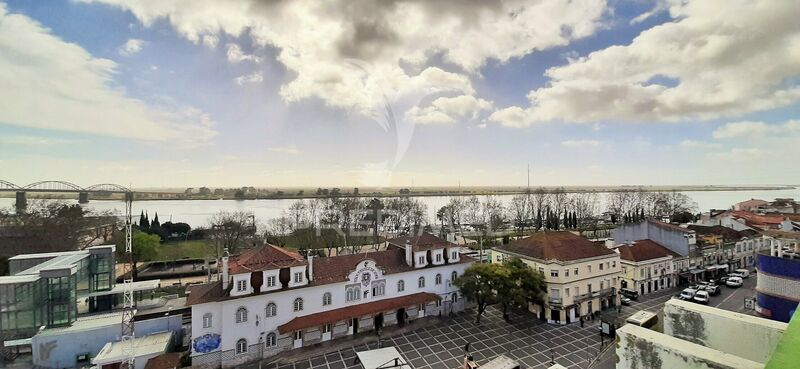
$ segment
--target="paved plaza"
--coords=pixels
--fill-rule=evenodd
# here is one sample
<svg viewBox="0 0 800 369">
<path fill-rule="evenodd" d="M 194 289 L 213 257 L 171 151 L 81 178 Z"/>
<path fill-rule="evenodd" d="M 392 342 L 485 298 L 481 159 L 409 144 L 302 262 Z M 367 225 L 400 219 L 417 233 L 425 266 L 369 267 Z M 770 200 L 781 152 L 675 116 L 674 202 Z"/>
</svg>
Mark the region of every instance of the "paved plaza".
<svg viewBox="0 0 800 369">
<path fill-rule="evenodd" d="M 504 321 L 499 308 L 489 307 L 483 317 L 480 324 L 475 324 L 475 311 L 471 309 L 447 319 L 430 318 L 413 323 L 404 331 L 382 339 L 383 346 L 394 346 L 415 369 L 453 369 L 461 367 L 465 346 L 468 341 L 471 345 L 471 353 L 478 364 L 484 364 L 498 355 L 503 354 L 519 361 L 523 368 L 547 368 L 552 360 L 569 368 L 594 368 L 605 369 L 614 367 L 614 351 L 606 337 L 601 352 L 600 339 L 598 327 L 600 318 L 586 323 L 581 328 L 580 323 L 572 323 L 565 326 L 553 325 L 540 321 L 532 314 L 524 312 L 513 312 L 511 322 Z M 378 348 L 377 336 L 373 334 L 367 337 L 338 339 L 329 348 L 317 347 L 307 354 L 295 352 L 291 356 L 261 366 L 266 369 L 361 369 L 361 365 L 355 361 L 356 352 Z M 630 306 L 624 306 L 619 309 L 607 309 L 600 315 L 605 319 L 624 322 L 627 317 L 640 310 L 660 312 L 665 302 L 681 292 L 679 287 L 659 291 L 642 296 Z M 722 288 L 722 295 L 713 297 L 710 305 L 736 311 L 741 310 L 743 296 L 751 296 L 755 278 L 750 278 L 741 289 Z M 259 364 L 248 364 L 245 368 L 257 368 Z"/>
</svg>

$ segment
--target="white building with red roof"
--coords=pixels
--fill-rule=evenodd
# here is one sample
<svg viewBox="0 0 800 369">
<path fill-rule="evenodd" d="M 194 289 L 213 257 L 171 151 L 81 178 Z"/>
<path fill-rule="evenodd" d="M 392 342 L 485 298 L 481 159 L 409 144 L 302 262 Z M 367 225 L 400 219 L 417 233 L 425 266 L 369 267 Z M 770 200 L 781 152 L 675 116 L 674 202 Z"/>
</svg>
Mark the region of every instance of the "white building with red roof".
<svg viewBox="0 0 800 369">
<path fill-rule="evenodd" d="M 386 241 L 386 250 L 330 257 L 303 257 L 296 252 L 272 245 L 266 245 L 223 259 L 221 281 L 190 287 L 186 301 L 192 310 L 192 365 L 208 364 L 234 367 L 245 362 L 272 356 L 283 351 L 312 345 L 340 337 L 364 333 L 392 325 L 403 324 L 422 317 L 444 315 L 463 310 L 465 303 L 452 283 L 474 260 L 458 253 L 459 246 L 429 234 Z"/>
</svg>

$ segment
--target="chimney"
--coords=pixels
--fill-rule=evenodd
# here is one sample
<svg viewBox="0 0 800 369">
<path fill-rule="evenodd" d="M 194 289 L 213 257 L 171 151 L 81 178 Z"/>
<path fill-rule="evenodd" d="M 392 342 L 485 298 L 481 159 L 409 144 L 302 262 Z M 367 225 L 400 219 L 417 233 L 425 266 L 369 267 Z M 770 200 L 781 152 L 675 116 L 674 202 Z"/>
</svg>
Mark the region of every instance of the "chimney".
<svg viewBox="0 0 800 369">
<path fill-rule="evenodd" d="M 224 253 L 222 259 L 222 286 L 223 290 L 227 290 L 229 282 L 229 253 L 227 248 L 225 248 Z"/>
<path fill-rule="evenodd" d="M 413 267 L 414 265 L 413 251 L 413 247 L 410 241 L 410 240 L 407 239 L 405 245 L 405 256 L 408 266 Z"/>
<path fill-rule="evenodd" d="M 308 278 L 306 279 L 310 282 L 313 281 L 313 254 L 309 253 L 308 256 L 308 265 L 307 269 L 308 273 Z"/>
</svg>

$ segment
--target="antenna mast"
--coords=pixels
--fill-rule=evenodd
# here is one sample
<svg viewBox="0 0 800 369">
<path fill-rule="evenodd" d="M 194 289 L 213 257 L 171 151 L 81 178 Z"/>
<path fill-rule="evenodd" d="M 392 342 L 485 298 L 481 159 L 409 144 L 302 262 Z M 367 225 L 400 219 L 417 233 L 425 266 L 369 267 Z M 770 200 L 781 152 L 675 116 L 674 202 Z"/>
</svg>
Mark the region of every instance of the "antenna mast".
<svg viewBox="0 0 800 369">
<path fill-rule="evenodd" d="M 123 345 L 123 351 L 126 357 L 121 368 L 130 369 L 135 369 L 135 351 L 134 342 L 135 336 L 134 319 L 135 307 L 133 289 L 133 275 L 135 266 L 133 262 L 132 241 L 132 204 L 134 196 L 133 192 L 125 192 L 125 256 L 127 257 L 126 268 L 130 274 L 124 278 L 123 287 L 123 309 L 121 329 L 121 341 Z"/>
</svg>

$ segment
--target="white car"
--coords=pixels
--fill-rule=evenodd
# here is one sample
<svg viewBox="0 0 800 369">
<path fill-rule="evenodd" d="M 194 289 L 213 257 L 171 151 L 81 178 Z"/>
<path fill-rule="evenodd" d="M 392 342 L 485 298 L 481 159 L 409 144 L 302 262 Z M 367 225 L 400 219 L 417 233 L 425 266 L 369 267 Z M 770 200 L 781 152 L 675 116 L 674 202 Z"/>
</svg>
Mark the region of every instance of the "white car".
<svg viewBox="0 0 800 369">
<path fill-rule="evenodd" d="M 743 281 L 741 277 L 731 277 L 726 280 L 726 285 L 729 287 L 740 287 L 743 285 Z"/>
<path fill-rule="evenodd" d="M 703 304 L 708 304 L 709 300 L 709 296 L 708 292 L 701 290 L 702 291 L 697 291 L 692 299 L 694 301 Z"/>
<path fill-rule="evenodd" d="M 698 290 L 690 288 L 687 288 L 682 291 L 680 295 L 680 299 L 684 300 L 691 301 L 695 295 L 698 291 Z"/>
<path fill-rule="evenodd" d="M 734 271 L 741 277 L 746 279 L 747 278 L 749 277 L 749 270 L 745 269 L 738 269 Z"/>
</svg>

